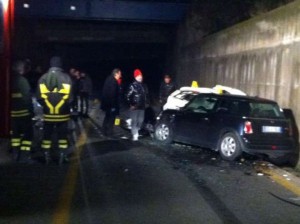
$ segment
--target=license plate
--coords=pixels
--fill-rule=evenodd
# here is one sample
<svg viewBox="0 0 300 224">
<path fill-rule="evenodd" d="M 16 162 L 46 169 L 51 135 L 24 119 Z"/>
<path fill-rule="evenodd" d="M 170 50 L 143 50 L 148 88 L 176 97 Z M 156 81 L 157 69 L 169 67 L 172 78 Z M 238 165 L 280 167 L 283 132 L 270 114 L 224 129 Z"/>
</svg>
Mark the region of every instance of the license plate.
<svg viewBox="0 0 300 224">
<path fill-rule="evenodd" d="M 263 126 L 262 128 L 262 132 L 267 133 L 281 133 L 282 128 L 277 126 Z"/>
</svg>

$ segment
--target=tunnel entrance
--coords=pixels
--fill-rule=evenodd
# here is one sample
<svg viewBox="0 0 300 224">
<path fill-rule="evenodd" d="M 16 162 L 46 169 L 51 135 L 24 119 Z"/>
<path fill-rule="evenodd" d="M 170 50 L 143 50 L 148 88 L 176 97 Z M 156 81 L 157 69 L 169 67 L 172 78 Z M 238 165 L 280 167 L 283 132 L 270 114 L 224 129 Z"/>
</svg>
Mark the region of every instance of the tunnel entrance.
<svg viewBox="0 0 300 224">
<path fill-rule="evenodd" d="M 75 66 L 91 74 L 97 89 L 102 84 L 104 79 L 114 67 L 119 67 L 123 70 L 124 82 L 128 83 L 132 76 L 132 70 L 137 67 L 142 69 L 151 92 L 156 96 L 161 74 L 167 70 L 167 64 L 172 60 L 170 57 L 177 24 L 182 21 L 191 0 L 164 0 L 154 1 L 144 0 L 140 1 L 124 0 L 105 0 L 101 1 L 91 0 L 66 0 L 62 1 L 44 0 L 21 0 L 17 1 L 11 0 L 0 1 L 0 7 L 3 31 L 1 35 L 0 47 L 5 49 L 5 54 L 1 55 L 1 69 L 3 83 L 2 94 L 6 98 L 1 101 L 3 107 L 1 111 L 1 123 L 5 125 L 0 132 L 0 136 L 9 136 L 10 124 L 10 79 L 11 73 L 10 69 L 12 60 L 19 59 L 30 59 L 32 70 L 39 65 L 46 71 L 49 66 L 49 58 L 54 55 L 61 55 L 65 63 L 64 69 L 68 70 L 70 66 Z"/>
<path fill-rule="evenodd" d="M 168 71 L 167 66 L 171 58 L 174 39 L 176 28 L 176 24 L 166 24 L 123 22 L 63 20 L 52 20 L 46 19 L 37 21 L 33 19 L 22 19 L 16 21 L 16 28 L 14 56 L 20 58 L 28 58 L 32 63 L 33 68 L 41 64 L 44 72 L 47 71 L 49 58 L 54 55 L 61 55 L 64 61 L 64 68 L 67 72 L 72 66 L 89 74 L 93 81 L 95 89 L 95 95 L 99 94 L 101 88 L 105 79 L 111 72 L 113 68 L 120 68 L 123 73 L 123 81 L 125 88 L 133 79 L 133 69 L 138 68 L 143 71 L 145 80 L 154 98 L 158 96 L 158 90 L 163 74 Z"/>
</svg>

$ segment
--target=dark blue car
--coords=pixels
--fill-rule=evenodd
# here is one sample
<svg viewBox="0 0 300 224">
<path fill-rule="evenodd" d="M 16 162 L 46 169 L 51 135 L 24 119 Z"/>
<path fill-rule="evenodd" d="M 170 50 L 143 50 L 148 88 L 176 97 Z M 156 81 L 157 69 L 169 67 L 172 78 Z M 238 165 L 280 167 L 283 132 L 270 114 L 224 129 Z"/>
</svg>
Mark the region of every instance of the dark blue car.
<svg viewBox="0 0 300 224">
<path fill-rule="evenodd" d="M 219 152 L 222 158 L 226 160 L 235 160 L 240 157 L 243 152 L 256 155 L 267 155 L 272 162 L 279 164 L 285 163 L 297 155 L 297 144 L 293 135 L 293 129 L 290 120 L 286 118 L 282 110 L 277 103 L 273 101 L 255 97 L 229 95 L 207 94 L 199 94 L 192 99 L 185 107 L 178 111 L 174 110 L 168 110 L 164 111 L 158 116 L 158 120 L 155 128 L 154 135 L 157 140 L 162 143 L 170 143 L 173 141 L 185 143 L 211 149 Z"/>
</svg>

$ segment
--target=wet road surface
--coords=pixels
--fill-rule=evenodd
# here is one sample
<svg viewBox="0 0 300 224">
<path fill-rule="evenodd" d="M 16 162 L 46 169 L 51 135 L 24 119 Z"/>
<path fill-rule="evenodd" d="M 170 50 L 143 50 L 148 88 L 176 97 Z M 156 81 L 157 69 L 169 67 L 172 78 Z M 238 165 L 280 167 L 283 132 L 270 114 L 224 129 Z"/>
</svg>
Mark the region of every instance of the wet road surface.
<svg viewBox="0 0 300 224">
<path fill-rule="evenodd" d="M 37 155 L 38 162 L 34 164 L 20 164 L 12 163 L 0 166 L 0 223 L 150 223 L 279 223 L 300 223 L 300 207 L 296 205 L 299 201 L 298 196 L 279 185 L 266 176 L 259 176 L 254 168 L 255 159 L 249 158 L 240 162 L 230 162 L 222 161 L 217 154 L 208 150 L 175 144 L 168 146 L 159 145 L 149 137 L 144 137 L 138 142 L 133 142 L 127 139 L 108 139 L 103 137 L 98 127 L 90 119 L 78 120 L 72 135 L 73 143 L 70 163 L 58 166 L 55 160 L 49 166 L 45 166 Z M 296 202 L 292 204 L 280 199 L 285 199 Z"/>
</svg>

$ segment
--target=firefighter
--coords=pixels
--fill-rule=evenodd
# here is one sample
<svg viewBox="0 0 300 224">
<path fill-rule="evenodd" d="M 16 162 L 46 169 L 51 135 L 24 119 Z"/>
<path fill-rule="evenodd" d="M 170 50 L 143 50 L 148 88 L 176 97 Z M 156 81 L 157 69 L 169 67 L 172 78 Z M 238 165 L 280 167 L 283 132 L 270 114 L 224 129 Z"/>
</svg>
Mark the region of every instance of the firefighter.
<svg viewBox="0 0 300 224">
<path fill-rule="evenodd" d="M 39 79 L 38 84 L 38 91 L 37 96 L 38 100 L 43 107 L 44 117 L 44 133 L 42 141 L 41 147 L 44 151 L 45 159 L 46 164 L 49 164 L 51 159 L 50 152 L 53 145 L 52 139 L 55 132 L 57 135 L 57 144 L 59 151 L 59 164 L 61 164 L 67 160 L 66 150 L 68 149 L 68 140 L 67 136 L 68 130 L 68 122 L 70 118 L 70 106 L 71 98 L 70 100 L 71 93 L 72 81 L 69 75 L 65 74 L 62 69 L 62 61 L 60 57 L 56 56 L 51 58 L 50 63 L 50 69 Z"/>
<path fill-rule="evenodd" d="M 13 63 L 12 71 L 13 73 L 12 79 L 11 104 L 11 150 L 14 154 L 14 156 L 17 161 L 28 162 L 32 161 L 30 155 L 32 144 L 33 130 L 32 126 L 33 106 L 31 96 L 31 91 L 30 86 L 28 80 L 24 76 L 26 63 L 23 61 L 17 61 Z"/>
</svg>

